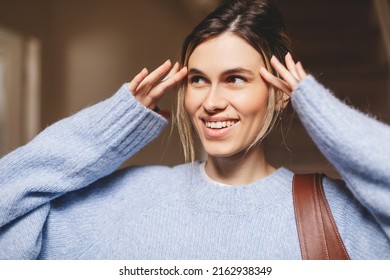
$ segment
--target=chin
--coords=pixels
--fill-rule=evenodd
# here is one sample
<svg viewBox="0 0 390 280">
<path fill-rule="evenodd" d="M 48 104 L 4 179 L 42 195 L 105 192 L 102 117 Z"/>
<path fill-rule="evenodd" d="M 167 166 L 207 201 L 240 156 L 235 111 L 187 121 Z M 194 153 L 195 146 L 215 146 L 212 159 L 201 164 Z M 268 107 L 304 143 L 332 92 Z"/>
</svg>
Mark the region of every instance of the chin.
<svg viewBox="0 0 390 280">
<path fill-rule="evenodd" d="M 205 150 L 208 156 L 210 157 L 219 158 L 223 158 L 236 157 L 244 153 L 246 150 L 245 148 L 240 150 L 241 149 L 229 149 L 227 148 L 221 149 L 221 147 L 217 148 L 219 149 L 214 148 L 214 149 L 209 148 L 205 148 Z M 219 145 L 222 146 L 223 146 L 223 144 Z"/>
</svg>

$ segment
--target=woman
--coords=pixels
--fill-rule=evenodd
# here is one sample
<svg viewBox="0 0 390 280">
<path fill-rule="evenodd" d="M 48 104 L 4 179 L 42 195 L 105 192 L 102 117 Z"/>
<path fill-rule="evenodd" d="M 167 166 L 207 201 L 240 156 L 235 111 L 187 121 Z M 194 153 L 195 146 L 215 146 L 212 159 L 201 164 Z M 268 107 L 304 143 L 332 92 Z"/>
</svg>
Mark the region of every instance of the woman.
<svg viewBox="0 0 390 280">
<path fill-rule="evenodd" d="M 302 122 L 321 151 L 337 168 L 346 183 L 325 178 L 323 182 L 327 199 L 344 243 L 352 259 L 390 259 L 390 165 L 386 152 L 390 144 L 390 128 L 348 107 L 335 98 L 311 76 L 306 74 L 300 63 L 295 64 L 289 53 L 289 43 L 279 12 L 266 0 L 236 0 L 221 6 L 198 25 L 184 43 L 181 63 L 174 65 L 166 77 L 161 80 L 171 67 L 169 60 L 150 74 L 145 68 L 128 84 L 123 85 L 114 96 L 49 127 L 28 144 L 3 158 L 0 163 L 0 258 L 5 259 L 295 259 L 301 258 L 294 215 L 291 188 L 293 173 L 284 168 L 275 168 L 268 163 L 264 155 L 263 140 L 290 99 Z M 166 120 L 156 113 L 158 102 L 168 88 L 179 84 L 177 120 L 187 159 L 193 162 L 169 168 L 161 166 L 136 167 L 114 172 L 120 164 L 157 136 L 166 124 Z M 204 164 L 194 161 L 193 142 L 190 134 L 194 128 L 209 158 Z M 287 68 L 279 62 L 285 59 Z"/>
</svg>

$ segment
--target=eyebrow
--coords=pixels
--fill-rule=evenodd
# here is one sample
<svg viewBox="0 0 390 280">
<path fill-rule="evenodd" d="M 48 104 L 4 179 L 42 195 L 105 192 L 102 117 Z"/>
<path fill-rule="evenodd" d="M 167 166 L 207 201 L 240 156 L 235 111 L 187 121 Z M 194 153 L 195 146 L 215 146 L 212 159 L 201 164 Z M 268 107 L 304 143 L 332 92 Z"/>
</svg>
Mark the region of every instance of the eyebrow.
<svg viewBox="0 0 390 280">
<path fill-rule="evenodd" d="M 252 71 L 241 67 L 237 67 L 237 68 L 228 69 L 223 72 L 221 76 L 225 76 L 235 74 L 245 74 L 254 77 L 255 75 Z M 188 75 L 192 75 L 196 74 L 205 75 L 201 70 L 195 68 L 191 68 L 188 72 Z"/>
</svg>

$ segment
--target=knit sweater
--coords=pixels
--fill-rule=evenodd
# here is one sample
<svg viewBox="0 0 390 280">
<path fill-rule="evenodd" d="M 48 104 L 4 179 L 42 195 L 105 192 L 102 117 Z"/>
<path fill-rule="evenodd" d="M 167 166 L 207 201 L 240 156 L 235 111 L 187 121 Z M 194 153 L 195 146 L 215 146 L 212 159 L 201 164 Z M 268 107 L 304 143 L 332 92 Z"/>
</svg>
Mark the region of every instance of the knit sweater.
<svg viewBox="0 0 390 280">
<path fill-rule="evenodd" d="M 128 90 L 124 84 L 115 95 L 47 128 L 28 144 L 0 159 L 0 259 L 301 259 L 293 206 L 291 185 L 293 173 L 282 167 L 267 177 L 247 185 L 229 186 L 213 181 L 204 171 L 204 163 L 184 164 L 173 167 L 157 166 L 133 167 L 116 171 L 120 165 L 158 135 L 166 125 L 166 120 L 137 101 Z M 311 76 L 302 81 L 292 95 L 292 103 L 306 129 L 320 150 L 341 174 L 343 182 L 324 178 L 324 190 L 343 241 L 352 259 L 390 259 L 390 127 L 349 107 L 337 99 Z"/>
</svg>

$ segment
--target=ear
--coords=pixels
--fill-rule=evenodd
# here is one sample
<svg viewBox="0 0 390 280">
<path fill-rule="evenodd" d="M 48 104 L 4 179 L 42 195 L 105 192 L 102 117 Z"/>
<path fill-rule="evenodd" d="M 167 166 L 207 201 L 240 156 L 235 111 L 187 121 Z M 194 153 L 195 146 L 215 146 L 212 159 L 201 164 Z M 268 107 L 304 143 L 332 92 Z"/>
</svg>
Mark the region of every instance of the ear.
<svg viewBox="0 0 390 280">
<path fill-rule="evenodd" d="M 280 91 L 280 94 L 278 94 L 278 98 L 276 106 L 276 110 L 281 111 L 285 109 L 289 103 L 290 101 L 290 97 L 289 95 L 285 93 Z"/>
</svg>

